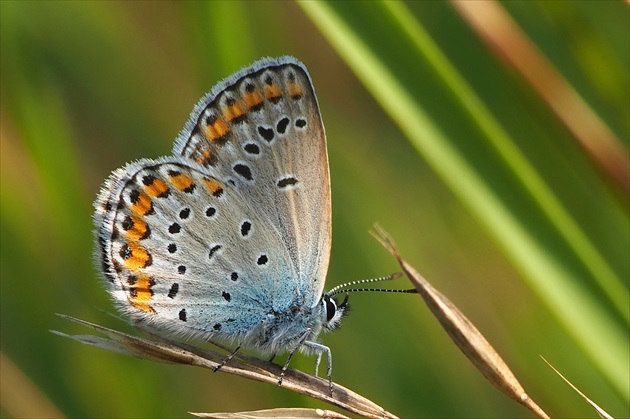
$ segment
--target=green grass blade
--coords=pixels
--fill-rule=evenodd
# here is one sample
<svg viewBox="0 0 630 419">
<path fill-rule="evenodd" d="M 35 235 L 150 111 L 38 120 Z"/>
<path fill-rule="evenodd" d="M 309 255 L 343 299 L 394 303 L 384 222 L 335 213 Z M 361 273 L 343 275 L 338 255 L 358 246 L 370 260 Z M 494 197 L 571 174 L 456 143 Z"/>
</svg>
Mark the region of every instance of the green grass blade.
<svg viewBox="0 0 630 419">
<path fill-rule="evenodd" d="M 594 277 L 623 316 L 626 327 L 628 316 L 628 294 L 620 279 L 523 156 L 519 152 L 512 139 L 466 85 L 424 32 L 418 21 L 414 22 L 399 3 L 372 3 L 359 5 L 319 2 L 299 2 L 302 7 L 422 156 L 487 228 L 528 282 L 562 322 L 582 348 L 621 394 L 629 395 L 627 332 L 607 307 L 591 294 L 587 286 L 576 279 L 576 272 Z M 425 60 L 436 78 L 448 86 L 447 92 L 455 97 L 464 114 L 468 113 L 485 140 L 493 146 L 486 152 L 500 156 L 471 156 L 461 151 L 462 146 L 454 142 L 423 106 L 422 91 L 405 84 L 404 71 L 395 67 L 412 68 Z M 494 176 L 512 179 L 516 186 L 510 191 L 539 211 L 540 223 L 538 229 L 531 229 L 530 212 L 514 212 L 508 201 L 512 198 L 493 185 L 479 165 L 492 161 Z M 541 239 L 550 234 L 561 240 L 563 256 L 568 250 L 573 254 L 565 258 L 549 251 Z M 576 260 L 582 262 L 585 273 L 574 267 Z M 387 41 L 383 40 L 383 27 L 387 28 Z M 382 44 L 389 44 L 394 52 L 390 53 Z M 392 55 L 404 59 L 395 62 Z"/>
</svg>

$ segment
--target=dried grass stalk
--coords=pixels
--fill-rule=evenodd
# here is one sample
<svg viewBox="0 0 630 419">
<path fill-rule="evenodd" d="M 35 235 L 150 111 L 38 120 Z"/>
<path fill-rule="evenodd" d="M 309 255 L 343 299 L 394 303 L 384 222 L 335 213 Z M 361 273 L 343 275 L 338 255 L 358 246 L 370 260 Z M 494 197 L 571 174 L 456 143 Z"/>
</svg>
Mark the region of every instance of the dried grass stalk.
<svg viewBox="0 0 630 419">
<path fill-rule="evenodd" d="M 410 265 L 402 258 L 395 244 L 391 238 L 380 226 L 376 225 L 373 235 L 388 251 L 394 255 L 403 270 L 424 300 L 426 304 L 447 333 L 459 348 L 483 375 L 497 388 L 512 399 L 525 406 L 542 418 L 548 418 L 547 414 L 529 397 L 507 365 L 490 344 L 479 331 L 459 310 L 455 305 L 437 290 Z"/>
<path fill-rule="evenodd" d="M 252 419 L 269 418 L 302 419 L 306 418 L 313 419 L 349 419 L 348 417 L 334 411 L 318 409 L 296 408 L 280 408 L 276 409 L 272 409 L 234 413 L 196 413 L 190 412 L 192 415 L 204 418 L 223 419 Z"/>
<path fill-rule="evenodd" d="M 605 411 L 589 398 L 583 393 L 566 378 L 551 364 L 543 357 L 541 356 L 544 362 L 557 374 L 575 391 L 591 406 L 602 419 L 613 419 L 613 417 Z"/>
<path fill-rule="evenodd" d="M 73 339 L 88 345 L 141 358 L 162 362 L 196 366 L 212 370 L 223 362 L 227 355 L 178 341 L 174 341 L 155 336 L 148 338 L 141 338 L 68 316 L 59 314 L 59 316 L 86 326 L 103 334 L 105 337 L 90 335 L 70 335 L 56 331 L 51 331 L 57 335 Z M 364 397 L 333 382 L 333 393 L 331 397 L 328 380 L 317 377 L 289 368 L 285 374 L 282 387 L 336 406 L 365 418 L 396 418 L 396 416 Z M 228 363 L 221 367 L 220 372 L 232 374 L 258 381 L 277 385 L 282 366 L 239 354 Z"/>
</svg>

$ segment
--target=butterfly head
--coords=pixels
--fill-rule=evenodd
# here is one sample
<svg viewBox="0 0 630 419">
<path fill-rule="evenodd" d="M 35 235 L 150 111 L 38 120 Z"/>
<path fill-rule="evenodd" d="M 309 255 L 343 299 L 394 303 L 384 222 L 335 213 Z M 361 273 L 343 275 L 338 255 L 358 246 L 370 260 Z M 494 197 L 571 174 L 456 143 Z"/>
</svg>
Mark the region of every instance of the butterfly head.
<svg viewBox="0 0 630 419">
<path fill-rule="evenodd" d="M 324 294 L 321 301 L 323 317 L 324 317 L 323 328 L 329 332 L 338 328 L 343 318 L 348 314 L 350 307 L 348 301 L 348 294 L 346 294 L 342 302 L 340 303 L 332 296 L 328 294 Z"/>
<path fill-rule="evenodd" d="M 402 276 L 399 272 L 391 275 L 384 277 L 355 281 L 339 285 L 335 287 L 323 295 L 320 303 L 322 308 L 322 316 L 325 318 L 322 324 L 324 329 L 328 331 L 338 328 L 343 317 L 348 314 L 350 307 L 348 301 L 349 293 L 354 292 L 384 292 L 407 293 L 416 293 L 416 289 L 403 289 L 359 288 L 348 288 L 352 286 L 375 282 L 385 281 L 395 279 Z M 342 294 L 346 295 L 340 304 L 335 297 Z"/>
</svg>

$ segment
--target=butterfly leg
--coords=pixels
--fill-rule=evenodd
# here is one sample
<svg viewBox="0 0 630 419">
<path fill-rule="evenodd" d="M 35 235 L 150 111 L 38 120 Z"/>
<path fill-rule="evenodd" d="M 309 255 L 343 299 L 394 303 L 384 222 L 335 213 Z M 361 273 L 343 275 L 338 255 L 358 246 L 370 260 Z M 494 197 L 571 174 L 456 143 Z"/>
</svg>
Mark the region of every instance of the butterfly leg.
<svg viewBox="0 0 630 419">
<path fill-rule="evenodd" d="M 222 361 L 223 362 L 215 367 L 214 366 L 213 372 L 216 372 L 229 362 L 237 353 L 241 348 L 240 344 L 235 350 Z"/>
<path fill-rule="evenodd" d="M 281 387 L 284 376 L 289 364 L 291 359 L 296 351 L 304 344 L 305 344 L 307 338 L 311 332 L 311 330 L 307 329 L 298 342 L 294 349 L 292 349 L 287 358 L 282 368 L 282 370 L 279 377 L 278 383 Z"/>
<path fill-rule="evenodd" d="M 318 368 L 323 354 L 325 351 L 327 358 L 327 377 L 329 382 L 329 386 L 331 397 L 333 393 L 332 376 L 332 355 L 329 347 L 318 343 L 309 341 L 305 341 L 304 345 L 314 350 L 317 354 L 317 358 L 315 368 L 315 374 L 317 377 Z"/>
<path fill-rule="evenodd" d="M 315 369 L 314 375 L 317 376 L 318 376 L 318 371 L 322 356 L 322 352 L 318 352 L 317 355 L 315 365 L 314 371 Z"/>
</svg>

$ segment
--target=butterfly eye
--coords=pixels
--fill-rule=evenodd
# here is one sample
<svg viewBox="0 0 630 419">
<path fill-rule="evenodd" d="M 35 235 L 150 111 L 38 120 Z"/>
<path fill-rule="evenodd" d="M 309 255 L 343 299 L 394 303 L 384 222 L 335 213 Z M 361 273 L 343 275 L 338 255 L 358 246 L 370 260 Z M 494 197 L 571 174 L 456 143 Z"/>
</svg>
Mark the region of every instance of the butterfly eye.
<svg viewBox="0 0 630 419">
<path fill-rule="evenodd" d="M 324 299 L 326 309 L 327 321 L 328 322 L 330 322 L 334 317 L 336 313 L 337 309 L 337 308 L 336 304 L 334 300 L 327 296 L 325 296 Z"/>
</svg>

